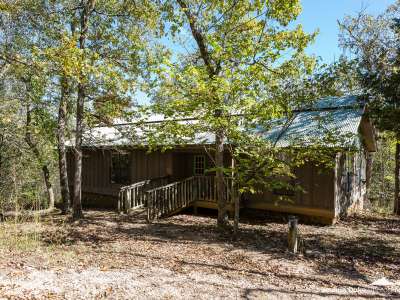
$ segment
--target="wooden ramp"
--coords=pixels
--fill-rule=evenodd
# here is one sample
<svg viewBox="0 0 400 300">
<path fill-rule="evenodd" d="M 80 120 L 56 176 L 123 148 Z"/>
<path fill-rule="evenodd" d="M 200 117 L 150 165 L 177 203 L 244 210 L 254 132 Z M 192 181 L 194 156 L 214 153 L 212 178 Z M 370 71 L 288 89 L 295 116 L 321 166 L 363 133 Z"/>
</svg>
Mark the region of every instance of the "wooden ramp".
<svg viewBox="0 0 400 300">
<path fill-rule="evenodd" d="M 147 191 L 156 187 L 164 185 L 168 183 L 168 177 L 159 177 L 161 178 L 156 178 L 148 180 L 141 181 L 128 186 L 122 187 L 120 190 L 118 198 L 118 212 L 124 212 L 129 213 L 130 211 L 134 211 L 139 209 L 143 209 L 146 205 L 146 193 Z"/>
<path fill-rule="evenodd" d="M 147 213 L 147 220 L 150 222 L 155 219 L 170 216 L 192 206 L 196 206 L 196 203 L 211 203 L 216 204 L 217 194 L 215 176 L 194 176 L 183 180 L 164 185 L 160 185 L 153 188 L 148 188 L 149 183 L 140 182 L 128 187 L 121 189 L 119 203 L 125 203 L 124 210 L 126 213 L 137 211 L 145 208 Z M 229 204 L 231 201 L 231 180 L 225 177 L 225 194 Z"/>
<path fill-rule="evenodd" d="M 179 212 L 186 208 L 190 207 L 197 198 L 196 182 L 198 181 L 196 177 L 191 177 L 184 180 L 176 182 L 163 186 L 147 191 L 147 217 L 149 221 L 162 217 L 166 217 Z"/>
</svg>

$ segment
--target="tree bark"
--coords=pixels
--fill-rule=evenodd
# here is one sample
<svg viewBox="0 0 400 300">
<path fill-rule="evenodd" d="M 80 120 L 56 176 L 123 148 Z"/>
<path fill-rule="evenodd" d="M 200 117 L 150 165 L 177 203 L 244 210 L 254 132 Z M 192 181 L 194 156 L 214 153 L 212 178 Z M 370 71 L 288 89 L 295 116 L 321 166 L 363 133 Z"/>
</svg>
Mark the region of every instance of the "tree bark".
<svg viewBox="0 0 400 300">
<path fill-rule="evenodd" d="M 232 166 L 231 164 L 232 170 L 232 177 L 231 192 L 231 196 L 234 201 L 234 225 L 233 227 L 235 240 L 238 236 L 239 228 L 239 223 L 240 203 L 240 195 L 238 189 L 238 184 L 236 180 L 236 174 L 234 170 L 236 166 L 236 162 L 234 158 L 232 158 Z"/>
<path fill-rule="evenodd" d="M 215 156 L 216 176 L 217 195 L 218 213 L 217 224 L 219 228 L 223 229 L 227 227 L 228 225 L 227 202 L 225 191 L 225 186 L 223 170 L 224 164 L 223 166 L 224 144 L 224 136 L 222 131 L 218 131 L 216 135 L 216 140 L 215 144 L 216 150 Z"/>
<path fill-rule="evenodd" d="M 74 153 L 75 155 L 74 189 L 73 208 L 73 219 L 79 219 L 83 217 L 82 206 L 82 141 L 83 131 L 84 109 L 86 94 L 86 77 L 81 73 L 78 85 L 78 92 L 76 112 L 76 132 Z M 80 18 L 80 26 L 79 47 L 81 50 L 85 49 L 89 22 L 89 18 L 94 9 L 96 1 L 94 0 L 88 0 L 84 5 Z"/>
<path fill-rule="evenodd" d="M 223 170 L 224 140 L 224 133 L 222 128 L 215 130 L 216 139 L 215 144 L 215 155 L 216 179 L 218 214 L 217 224 L 219 228 L 224 229 L 228 226 L 227 201 L 225 191 L 225 186 Z M 207 48 L 206 40 L 202 31 L 197 22 L 197 18 L 190 9 L 184 0 L 177 0 L 177 1 L 188 21 L 192 35 L 196 43 L 200 53 L 201 58 L 203 61 L 208 73 L 211 82 L 217 76 L 220 70 L 220 64 L 212 60 L 212 56 Z M 217 108 L 215 112 L 215 117 L 218 118 L 222 117 L 222 110 Z"/>
<path fill-rule="evenodd" d="M 70 195 L 68 179 L 67 160 L 66 154 L 65 139 L 66 124 L 67 114 L 67 109 L 68 85 L 67 80 L 64 76 L 61 80 L 61 97 L 59 105 L 58 120 L 58 128 L 57 132 L 58 146 L 58 154 L 59 170 L 60 184 L 62 203 L 62 214 L 68 213 L 70 206 Z"/>
<path fill-rule="evenodd" d="M 30 108 L 28 104 L 26 114 L 26 123 L 25 140 L 28 145 L 33 153 L 41 165 L 42 163 L 41 169 L 42 167 L 43 177 L 45 182 L 46 190 L 48 197 L 48 208 L 50 209 L 54 209 L 55 201 L 54 193 L 51 181 L 51 178 L 49 169 L 47 163 L 44 162 L 39 150 L 37 146 L 33 141 L 31 131 L 31 121 L 32 121 Z"/>
<path fill-rule="evenodd" d="M 203 34 L 200 30 L 197 25 L 197 19 L 192 13 L 184 0 L 177 0 L 177 1 L 188 20 L 193 38 L 195 39 L 197 45 L 200 52 L 201 57 L 207 69 L 208 75 L 209 73 L 210 78 L 214 76 L 217 73 L 215 68 L 212 66 L 212 62 L 210 56 L 210 54 L 207 48 L 205 40 Z"/>
<path fill-rule="evenodd" d="M 3 168 L 3 159 L 2 152 L 4 151 L 2 151 L 4 139 L 4 135 L 2 134 L 0 134 L 0 178 L 4 177 L 3 176 L 2 172 Z"/>
<path fill-rule="evenodd" d="M 395 159 L 395 193 L 394 206 L 394 210 L 395 214 L 400 215 L 400 134 L 398 135 L 397 136 L 396 146 Z"/>
</svg>

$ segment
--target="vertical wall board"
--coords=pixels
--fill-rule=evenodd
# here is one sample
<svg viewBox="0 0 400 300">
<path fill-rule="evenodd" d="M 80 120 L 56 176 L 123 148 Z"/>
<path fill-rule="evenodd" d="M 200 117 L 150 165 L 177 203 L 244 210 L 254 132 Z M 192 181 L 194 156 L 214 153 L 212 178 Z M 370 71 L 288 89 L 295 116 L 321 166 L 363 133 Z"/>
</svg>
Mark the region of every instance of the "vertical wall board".
<svg viewBox="0 0 400 300">
<path fill-rule="evenodd" d="M 317 207 L 328 209 L 334 209 L 334 188 L 335 182 L 334 169 L 328 169 L 321 167 L 312 166 L 313 172 L 313 179 L 312 189 L 313 193 L 312 202 L 312 206 Z"/>
<path fill-rule="evenodd" d="M 90 153 L 88 153 L 89 157 L 88 156 L 88 161 L 90 165 L 90 169 L 92 169 L 92 172 L 94 175 L 89 178 L 89 180 L 88 185 L 91 187 L 95 187 L 96 185 L 96 178 L 95 174 L 99 174 L 98 173 L 100 172 L 99 167 L 97 163 L 98 157 L 99 156 L 97 152 L 98 151 L 90 151 Z"/>
<path fill-rule="evenodd" d="M 155 178 L 160 177 L 160 156 L 161 156 L 160 152 L 153 152 L 149 158 L 149 159 L 151 163 L 151 174 L 150 178 Z"/>
<path fill-rule="evenodd" d="M 178 152 L 174 152 L 172 155 L 173 172 L 172 177 L 173 175 L 173 180 L 178 180 L 176 179 L 184 178 L 185 174 L 187 174 L 187 166 L 185 162 L 186 158 L 186 153 Z"/>
<path fill-rule="evenodd" d="M 145 153 L 144 155 L 145 159 L 145 172 L 144 179 L 152 178 L 151 177 L 151 161 L 149 157 L 150 156 L 151 156 L 151 154 L 149 155 L 150 154 Z"/>
<path fill-rule="evenodd" d="M 134 183 L 140 181 L 138 180 L 137 179 L 137 150 L 132 150 L 130 153 L 130 183 Z"/>
<path fill-rule="evenodd" d="M 101 188 L 108 188 L 108 186 L 111 182 L 111 178 L 106 178 L 108 174 L 109 169 L 111 169 L 111 162 L 110 164 L 106 163 L 108 162 L 107 156 L 112 154 L 108 152 L 110 151 L 103 150 L 99 150 L 97 153 L 96 160 L 97 161 L 98 169 L 102 170 L 96 177 L 98 178 L 95 180 L 96 184 L 96 188 L 100 189 Z"/>
<path fill-rule="evenodd" d="M 159 171 L 158 169 L 159 165 L 159 153 L 157 152 L 152 152 L 149 156 L 148 154 L 148 159 L 150 163 L 150 174 L 149 178 L 154 178 L 158 177 Z"/>
<path fill-rule="evenodd" d="M 303 194 L 303 201 L 301 204 L 305 206 L 312 206 L 313 202 L 313 190 L 312 183 L 314 179 L 313 176 L 312 168 L 310 163 L 306 163 L 304 166 L 304 180 L 302 184 L 304 184 L 303 189 L 304 187 L 305 192 Z"/>
<path fill-rule="evenodd" d="M 137 167 L 138 175 L 138 181 L 141 181 L 146 179 L 146 160 L 145 153 L 143 150 L 139 150 L 137 154 L 138 154 L 138 169 Z"/>
<path fill-rule="evenodd" d="M 134 165 L 135 175 L 135 181 L 138 182 L 144 179 L 142 177 L 141 169 L 143 166 L 142 150 L 135 150 L 135 158 L 136 164 Z"/>
<path fill-rule="evenodd" d="M 174 171 L 173 160 L 173 155 L 172 151 L 168 151 L 166 155 L 167 155 L 166 162 L 166 175 L 168 175 L 172 177 Z"/>
<path fill-rule="evenodd" d="M 319 174 L 319 168 L 310 163 L 308 163 L 295 170 L 296 177 L 296 184 L 302 186 L 305 192 L 298 191 L 292 196 L 287 197 L 288 199 L 270 191 L 265 191 L 261 193 L 253 195 L 245 195 L 248 199 L 249 207 L 254 206 L 261 207 L 264 202 L 266 206 L 275 205 L 291 206 L 307 208 L 312 208 L 326 210 L 332 210 L 333 214 L 334 205 L 333 202 L 335 198 L 334 195 L 334 170 L 330 169 Z"/>
<path fill-rule="evenodd" d="M 158 173 L 158 177 L 162 177 L 166 176 L 166 164 L 167 156 L 165 152 L 163 153 L 160 152 L 160 157 L 158 167 L 159 172 Z"/>
<path fill-rule="evenodd" d="M 295 170 L 296 180 L 296 184 L 297 184 L 303 188 L 301 189 L 305 189 L 306 176 L 305 178 L 305 176 L 306 172 L 304 167 L 300 167 Z M 306 190 L 304 191 L 300 190 L 295 193 L 295 199 L 296 203 L 298 203 L 304 205 L 307 195 L 307 191 Z"/>
<path fill-rule="evenodd" d="M 148 153 L 145 155 L 146 159 L 146 171 L 147 171 L 146 175 L 146 179 L 151 178 L 154 176 L 154 168 L 156 157 L 157 156 L 153 153 Z"/>
</svg>

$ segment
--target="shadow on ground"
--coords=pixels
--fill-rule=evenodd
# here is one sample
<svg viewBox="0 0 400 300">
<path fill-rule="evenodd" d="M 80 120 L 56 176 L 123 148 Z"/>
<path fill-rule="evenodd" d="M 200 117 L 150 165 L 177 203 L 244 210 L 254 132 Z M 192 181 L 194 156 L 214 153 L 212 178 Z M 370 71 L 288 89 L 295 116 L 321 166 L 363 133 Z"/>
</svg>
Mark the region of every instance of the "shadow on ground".
<svg viewBox="0 0 400 300">
<path fill-rule="evenodd" d="M 253 251 L 271 259 L 281 259 L 289 261 L 298 260 L 312 266 L 318 274 L 326 275 L 329 280 L 301 275 L 290 275 L 272 271 L 268 272 L 257 269 L 257 265 L 247 269 L 238 269 L 233 262 L 219 264 L 182 259 L 177 260 L 178 264 L 196 267 L 203 267 L 228 271 L 241 272 L 262 276 L 272 276 L 301 283 L 308 281 L 316 282 L 326 286 L 339 285 L 343 287 L 361 288 L 365 289 L 370 282 L 366 276 L 368 269 L 378 271 L 390 278 L 398 274 L 400 262 L 399 235 L 394 239 L 390 231 L 400 229 L 400 219 L 394 217 L 364 216 L 349 218 L 334 226 L 317 226 L 301 225 L 301 235 L 305 251 L 302 256 L 294 256 L 287 252 L 287 226 L 283 219 L 272 219 L 267 217 L 255 219 L 243 215 L 240 232 L 237 239 L 233 239 L 231 233 L 222 233 L 216 229 L 214 216 L 197 217 L 190 215 L 181 215 L 147 224 L 143 215 L 121 216 L 111 212 L 89 211 L 84 220 L 63 226 L 65 219 L 52 219 L 58 229 L 43 234 L 43 243 L 70 246 L 80 243 L 96 248 L 98 253 L 104 252 L 109 255 L 126 255 L 134 257 L 142 257 L 156 261 L 162 261 L 170 258 L 139 250 L 123 253 L 123 249 L 113 254 L 104 246 L 117 241 L 149 242 L 155 245 L 165 244 L 178 246 L 188 244 L 203 246 L 212 245 L 219 245 L 228 252 L 235 250 Z M 348 283 L 335 281 L 337 277 L 361 284 Z M 276 290 L 268 292 L 283 296 L 284 291 Z M 385 296 L 400 297 L 400 295 L 388 291 Z M 248 297 L 257 291 L 248 290 L 243 297 Z M 372 294 L 371 298 L 381 298 L 382 294 Z M 341 295 L 319 293 L 321 297 L 332 295 L 337 296 Z M 301 292 L 305 298 L 308 292 Z"/>
</svg>

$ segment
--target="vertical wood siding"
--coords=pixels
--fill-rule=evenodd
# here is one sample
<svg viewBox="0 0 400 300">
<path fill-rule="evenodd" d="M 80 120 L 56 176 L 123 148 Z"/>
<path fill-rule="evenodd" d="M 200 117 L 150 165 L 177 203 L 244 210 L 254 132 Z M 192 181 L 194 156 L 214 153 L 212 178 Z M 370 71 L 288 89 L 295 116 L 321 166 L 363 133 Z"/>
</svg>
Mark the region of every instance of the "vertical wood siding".
<svg viewBox="0 0 400 300">
<path fill-rule="evenodd" d="M 264 204 L 266 208 L 271 205 L 282 206 L 288 206 L 310 208 L 314 208 L 332 211 L 334 210 L 334 169 L 322 169 L 310 163 L 308 163 L 296 170 L 295 173 L 297 177 L 296 184 L 300 185 L 304 191 L 295 192 L 294 196 L 287 196 L 283 197 L 272 192 L 268 191 L 251 195 L 245 195 L 247 202 L 246 207 L 262 208 Z"/>
<path fill-rule="evenodd" d="M 91 150 L 85 149 L 84 153 L 82 177 L 82 192 L 87 193 L 99 194 L 113 196 L 117 196 L 118 192 L 122 185 L 113 183 L 111 181 L 111 150 Z M 149 154 L 147 154 L 145 150 L 130 150 L 130 183 L 134 183 L 143 180 L 171 175 L 171 153 L 169 152 L 164 153 L 156 152 Z M 72 185 L 74 168 L 73 157 L 73 152 L 69 150 L 68 157 L 68 171 L 70 185 Z"/>
<path fill-rule="evenodd" d="M 251 208 L 263 208 L 268 209 L 268 205 L 285 206 L 317 209 L 329 212 L 335 213 L 335 185 L 340 183 L 335 181 L 335 172 L 333 169 L 325 170 L 311 164 L 307 164 L 296 170 L 297 179 L 297 183 L 303 187 L 304 192 L 296 192 L 294 196 L 289 197 L 290 201 L 286 200 L 282 200 L 280 196 L 268 191 L 254 195 L 245 195 L 245 199 L 244 206 Z M 171 181 L 180 180 L 194 175 L 194 155 L 204 154 L 206 159 L 206 169 L 213 167 L 212 160 L 207 153 L 201 150 L 184 150 L 168 151 L 164 153 L 158 152 L 154 152 L 149 154 L 144 150 L 135 149 L 129 151 L 130 155 L 130 183 L 134 183 L 147 179 L 166 176 L 171 176 Z M 97 194 L 116 197 L 121 185 L 111 183 L 111 150 L 89 150 L 84 150 L 83 171 L 83 193 Z M 68 162 L 70 182 L 72 184 L 73 164 L 73 154 L 71 150 L 68 154 Z M 225 155 L 224 162 L 226 165 L 230 165 L 230 160 L 229 155 Z"/>
</svg>

